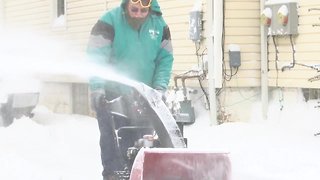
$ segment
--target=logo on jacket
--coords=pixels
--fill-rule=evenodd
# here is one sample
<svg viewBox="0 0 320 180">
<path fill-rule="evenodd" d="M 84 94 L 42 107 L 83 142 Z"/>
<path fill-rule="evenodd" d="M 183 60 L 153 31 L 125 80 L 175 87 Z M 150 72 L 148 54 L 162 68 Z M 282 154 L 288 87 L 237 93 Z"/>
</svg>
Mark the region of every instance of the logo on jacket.
<svg viewBox="0 0 320 180">
<path fill-rule="evenodd" d="M 159 37 L 160 32 L 156 30 L 152 29 L 149 29 L 149 32 L 151 39 L 157 39 L 158 35 Z"/>
</svg>

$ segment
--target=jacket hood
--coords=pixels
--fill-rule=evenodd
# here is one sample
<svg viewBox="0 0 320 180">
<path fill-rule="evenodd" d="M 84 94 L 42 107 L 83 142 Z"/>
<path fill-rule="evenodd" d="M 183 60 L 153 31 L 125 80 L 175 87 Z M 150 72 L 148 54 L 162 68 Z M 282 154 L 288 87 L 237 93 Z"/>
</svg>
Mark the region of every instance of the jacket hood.
<svg viewBox="0 0 320 180">
<path fill-rule="evenodd" d="M 157 0 L 152 0 L 151 6 L 151 10 L 157 14 L 162 15 L 162 13 L 159 5 Z M 130 0 L 122 0 L 121 5 L 124 9 L 125 4 Z"/>
</svg>

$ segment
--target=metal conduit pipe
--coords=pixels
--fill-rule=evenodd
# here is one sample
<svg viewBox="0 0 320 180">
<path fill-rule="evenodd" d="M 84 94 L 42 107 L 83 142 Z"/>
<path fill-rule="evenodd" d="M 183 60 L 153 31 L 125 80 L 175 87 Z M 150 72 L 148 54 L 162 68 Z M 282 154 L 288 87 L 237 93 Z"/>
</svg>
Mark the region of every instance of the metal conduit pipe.
<svg viewBox="0 0 320 180">
<path fill-rule="evenodd" d="M 267 119 L 268 105 L 268 68 L 267 49 L 267 27 L 262 24 L 260 26 L 261 52 L 261 91 L 262 111 L 262 118 L 266 120 Z M 265 1 L 266 0 L 260 0 L 260 15 L 264 9 Z"/>
<path fill-rule="evenodd" d="M 207 25 L 208 33 L 207 37 L 208 57 L 208 79 L 209 91 L 210 113 L 210 125 L 217 125 L 218 123 L 217 119 L 216 104 L 216 92 L 215 94 L 216 87 L 221 87 L 222 85 L 222 40 L 223 18 L 223 0 L 207 0 L 208 27 Z"/>
<path fill-rule="evenodd" d="M 204 79 L 205 77 L 205 75 L 203 74 L 199 74 L 201 75 L 187 75 L 175 76 L 174 79 L 175 88 L 178 89 L 178 80 L 181 79 L 182 88 L 185 101 L 186 99 L 187 101 L 187 88 L 185 82 L 188 79 L 198 79 L 200 81 Z"/>
</svg>

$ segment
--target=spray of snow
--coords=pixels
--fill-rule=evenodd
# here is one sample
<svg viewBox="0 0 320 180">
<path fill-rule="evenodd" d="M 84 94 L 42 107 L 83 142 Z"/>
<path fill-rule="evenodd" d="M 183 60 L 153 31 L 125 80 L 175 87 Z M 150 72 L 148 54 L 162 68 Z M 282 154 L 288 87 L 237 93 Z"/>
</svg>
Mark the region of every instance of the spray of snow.
<svg viewBox="0 0 320 180">
<path fill-rule="evenodd" d="M 56 76 L 69 77 L 82 81 L 87 82 L 90 77 L 97 76 L 107 80 L 133 84 L 137 83 L 126 78 L 115 72 L 110 68 L 99 66 L 90 62 L 84 53 L 76 51 L 67 44 L 34 34 L 29 32 L 25 33 L 16 33 L 0 32 L 4 35 L 0 44 L 0 81 L 14 82 L 11 77 L 15 77 L 19 78 L 24 77 L 43 80 L 46 77 L 50 79 Z M 15 87 L 9 86 L 16 89 L 21 89 L 21 87 Z M 15 85 L 19 86 L 19 83 L 14 83 Z"/>
</svg>

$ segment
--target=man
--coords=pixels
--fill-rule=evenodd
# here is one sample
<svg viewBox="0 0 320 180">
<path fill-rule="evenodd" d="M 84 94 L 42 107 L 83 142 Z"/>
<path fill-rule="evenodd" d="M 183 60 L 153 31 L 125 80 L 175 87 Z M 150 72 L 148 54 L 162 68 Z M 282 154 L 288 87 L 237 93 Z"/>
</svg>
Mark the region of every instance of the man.
<svg viewBox="0 0 320 180">
<path fill-rule="evenodd" d="M 104 67 L 111 67 L 117 72 L 127 77 L 145 84 L 163 93 L 167 88 L 171 74 L 173 59 L 170 31 L 162 16 L 162 13 L 158 4 L 157 0 L 122 0 L 121 5 L 105 13 L 97 22 L 92 29 L 88 46 L 87 52 L 92 61 Z M 102 174 L 105 179 L 113 179 L 113 171 L 121 169 L 120 164 L 116 149 L 116 144 L 111 115 L 104 106 L 104 98 L 110 96 L 108 93 L 108 83 L 99 78 L 94 77 L 90 79 L 91 100 L 92 108 L 96 111 L 100 132 L 100 143 L 102 164 L 104 168 Z"/>
</svg>

